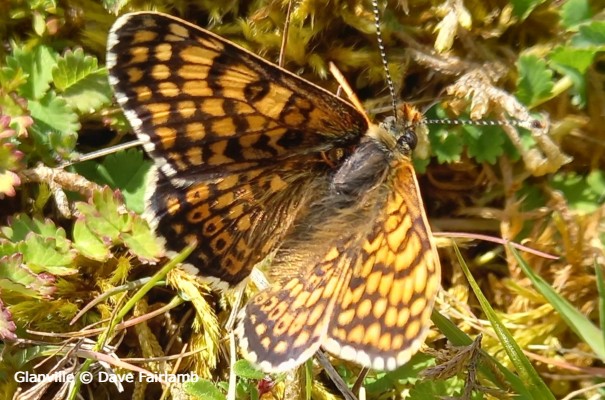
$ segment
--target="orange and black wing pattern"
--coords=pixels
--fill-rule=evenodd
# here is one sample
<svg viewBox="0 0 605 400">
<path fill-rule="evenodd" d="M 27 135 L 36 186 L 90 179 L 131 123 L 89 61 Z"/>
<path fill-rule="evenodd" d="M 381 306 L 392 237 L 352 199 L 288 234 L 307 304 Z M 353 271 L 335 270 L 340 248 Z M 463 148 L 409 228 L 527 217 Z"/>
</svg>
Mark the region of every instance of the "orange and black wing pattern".
<svg viewBox="0 0 605 400">
<path fill-rule="evenodd" d="M 440 266 L 417 187 L 415 175 L 410 162 L 398 162 L 393 167 L 393 174 L 383 212 L 377 217 L 374 225 L 359 247 L 349 249 L 342 255 L 349 260 L 352 276 L 336 304 L 323 345 L 326 350 L 340 358 L 355 362 L 366 367 L 381 370 L 392 370 L 406 363 L 424 342 L 430 325 L 431 314 L 440 283 Z"/>
<path fill-rule="evenodd" d="M 411 161 L 396 148 L 388 149 L 393 144 L 371 139 L 362 144 L 333 177 L 330 191 L 322 202 L 315 203 L 306 219 L 288 236 L 274 259 L 275 268 L 290 271 L 275 286 L 260 293 L 245 308 L 237 333 L 242 338 L 241 345 L 245 354 L 267 372 L 281 372 L 302 363 L 321 346 L 338 357 L 378 370 L 392 370 L 406 363 L 422 344 L 427 334 L 435 297 L 440 285 L 440 264 L 425 215 Z"/>
<path fill-rule="evenodd" d="M 148 190 L 148 217 L 166 239 L 168 249 L 178 250 L 193 242 L 199 243 L 187 262 L 198 268 L 198 273 L 223 287 L 236 285 L 247 277 L 254 265 L 273 253 L 272 270 L 274 285 L 254 296 L 241 312 L 237 332 L 244 355 L 267 372 L 282 372 L 303 363 L 321 346 L 338 356 L 371 368 L 390 370 L 406 362 L 425 338 L 440 277 L 440 267 L 410 159 L 416 139 L 411 128 L 418 122 L 416 113 L 378 125 L 370 124 L 366 116 L 346 101 L 193 24 L 159 13 L 133 13 L 118 18 L 110 33 L 107 58 L 110 80 L 124 113 L 157 167 Z"/>
<path fill-rule="evenodd" d="M 230 286 L 237 284 L 247 276 L 254 265 L 273 250 L 312 193 L 319 192 L 327 170 L 319 152 L 356 144 L 367 129 L 366 117 L 348 103 L 316 85 L 311 84 L 214 34 L 182 20 L 162 14 L 144 12 L 128 14 L 119 18 L 109 34 L 107 62 L 111 84 L 128 120 L 157 166 L 148 194 L 148 217 L 166 239 L 168 248 L 178 250 L 197 239 L 198 245 L 188 261 L 200 269 L 201 275 Z"/>
</svg>

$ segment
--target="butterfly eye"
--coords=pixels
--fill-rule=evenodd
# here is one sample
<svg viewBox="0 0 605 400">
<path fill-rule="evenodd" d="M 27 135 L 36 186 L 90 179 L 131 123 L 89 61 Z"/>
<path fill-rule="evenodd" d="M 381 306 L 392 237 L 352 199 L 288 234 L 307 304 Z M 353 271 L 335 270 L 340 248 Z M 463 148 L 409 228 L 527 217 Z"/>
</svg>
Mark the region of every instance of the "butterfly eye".
<svg viewBox="0 0 605 400">
<path fill-rule="evenodd" d="M 410 150 L 414 150 L 416 148 L 418 141 L 417 136 L 413 128 L 409 128 L 405 130 L 405 132 L 398 139 L 396 144 L 400 147 L 406 148 Z"/>
</svg>

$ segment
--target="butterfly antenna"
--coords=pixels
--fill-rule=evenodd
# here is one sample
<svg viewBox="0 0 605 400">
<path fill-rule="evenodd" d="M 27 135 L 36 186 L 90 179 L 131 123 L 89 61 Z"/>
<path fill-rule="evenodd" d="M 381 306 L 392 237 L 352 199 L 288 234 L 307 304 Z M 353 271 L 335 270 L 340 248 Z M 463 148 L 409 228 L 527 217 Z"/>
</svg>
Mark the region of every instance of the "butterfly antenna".
<svg viewBox="0 0 605 400">
<path fill-rule="evenodd" d="M 388 87 L 391 95 L 392 107 L 393 114 L 397 119 L 397 108 L 395 96 L 395 90 L 391 75 L 388 66 L 387 57 L 383 41 L 382 34 L 380 26 L 380 13 L 379 9 L 378 0 L 372 0 L 373 11 L 374 15 L 376 31 L 378 45 L 383 66 L 385 71 L 385 75 Z"/>
<path fill-rule="evenodd" d="M 464 120 L 444 118 L 438 119 L 425 119 L 421 122 L 426 125 L 461 125 L 484 126 L 512 126 L 524 128 L 530 130 L 542 130 L 546 129 L 545 124 L 541 121 L 536 119 L 524 120 L 513 119 L 491 120 Z"/>
</svg>

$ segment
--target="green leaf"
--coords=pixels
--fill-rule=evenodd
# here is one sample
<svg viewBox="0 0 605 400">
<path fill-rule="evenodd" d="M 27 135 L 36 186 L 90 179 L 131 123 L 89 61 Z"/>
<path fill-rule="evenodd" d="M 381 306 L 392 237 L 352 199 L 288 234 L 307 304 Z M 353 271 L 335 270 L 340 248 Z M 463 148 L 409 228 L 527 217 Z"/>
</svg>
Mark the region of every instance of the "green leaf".
<svg viewBox="0 0 605 400">
<path fill-rule="evenodd" d="M 588 20 L 592 17 L 592 13 L 590 8 L 590 4 L 588 0 L 567 0 L 560 6 L 559 11 L 560 9 L 561 22 L 564 27 L 568 29 Z"/>
<path fill-rule="evenodd" d="M 140 216 L 133 216 L 132 231 L 123 233 L 122 236 L 124 243 L 135 256 L 142 260 L 151 261 L 157 261 L 163 254 L 163 250 L 162 241 L 156 237 L 146 222 Z"/>
<path fill-rule="evenodd" d="M 501 130 L 496 127 L 490 127 L 484 126 L 480 127 L 468 125 L 464 125 L 462 129 L 467 147 L 467 151 L 469 156 L 476 159 L 477 162 L 486 162 L 492 165 L 496 163 L 498 157 L 503 154 L 504 150 L 503 145 L 505 140 Z"/>
<path fill-rule="evenodd" d="M 556 292 L 546 281 L 534 272 L 520 255 L 514 247 L 510 246 L 508 247 L 516 259 L 519 265 L 527 277 L 531 280 L 534 287 L 540 292 L 559 314 L 565 322 L 585 343 L 589 345 L 596 355 L 603 360 L 605 360 L 605 341 L 603 332 L 588 319 L 584 314 Z"/>
<path fill-rule="evenodd" d="M 32 232 L 46 238 L 54 238 L 62 247 L 66 251 L 69 247 L 69 243 L 66 238 L 66 234 L 63 228 L 57 228 L 53 221 L 49 219 L 42 221 L 38 219 L 33 219 L 26 214 L 19 214 L 11 219 L 10 227 L 2 227 L 1 230 L 5 237 L 14 242 L 24 241 L 28 234 Z"/>
<path fill-rule="evenodd" d="M 555 65 L 576 69 L 580 74 L 584 74 L 593 62 L 596 52 L 591 49 L 584 49 L 567 46 L 559 46 L 550 53 L 549 58 Z"/>
<path fill-rule="evenodd" d="M 93 193 L 93 203 L 96 207 L 102 217 L 106 219 L 110 223 L 120 232 L 126 232 L 131 229 L 132 217 L 124 208 L 118 192 L 113 191 L 109 188 L 105 187 L 102 191 L 97 191 Z"/>
<path fill-rule="evenodd" d="M 39 100 L 29 102 L 29 107 L 34 123 L 30 130 L 33 134 L 34 139 L 38 145 L 44 148 L 50 148 L 66 158 L 74 149 L 80 125 L 77 114 L 68 106 L 66 100 L 57 96 L 51 91 L 43 98 Z"/>
<path fill-rule="evenodd" d="M 586 177 L 586 181 L 592 192 L 600 195 L 599 200 L 603 201 L 603 196 L 605 193 L 605 171 L 601 170 L 595 170 L 590 172 L 588 176 Z"/>
<path fill-rule="evenodd" d="M 593 63 L 596 52 L 591 49 L 582 49 L 571 47 L 558 47 L 551 52 L 550 57 L 552 68 L 558 72 L 568 77 L 572 81 L 574 93 L 573 104 L 581 108 L 585 107 L 587 99 L 586 94 L 586 71 Z"/>
<path fill-rule="evenodd" d="M 12 56 L 7 57 L 7 63 L 8 67 L 15 71 L 20 69 L 27 74 L 27 81 L 19 87 L 19 94 L 30 100 L 41 99 L 46 94 L 50 87 L 50 83 L 52 80 L 52 69 L 56 62 L 57 55 L 51 48 L 43 45 L 39 45 L 32 49 L 22 48 L 15 48 Z"/>
<path fill-rule="evenodd" d="M 195 382 L 190 381 L 183 383 L 183 388 L 186 393 L 195 398 L 202 400 L 226 400 L 226 396 L 210 381 L 203 379 L 201 379 Z"/>
<path fill-rule="evenodd" d="M 71 267 L 75 258 L 75 252 L 68 250 L 62 249 L 57 245 L 57 241 L 52 238 L 46 238 L 32 233 L 27 236 L 25 240 L 19 243 L 17 247 L 19 252 L 23 254 L 24 263 L 35 273 L 47 272 L 58 276 L 71 275 L 77 273 L 77 269 Z"/>
<path fill-rule="evenodd" d="M 457 134 L 458 130 L 444 129 L 431 129 L 429 132 L 429 137 L 431 144 L 431 148 L 439 163 L 445 163 L 456 162 L 460 160 L 461 155 L 463 148 L 463 141 L 459 134 Z"/>
<path fill-rule="evenodd" d="M 520 101 L 527 105 L 531 108 L 538 104 L 543 100 L 548 99 L 552 92 L 553 85 L 552 80 L 552 71 L 548 69 L 545 61 L 533 55 L 524 55 L 519 58 L 517 65 L 519 73 L 519 78 L 517 84 L 517 91 L 516 95 Z"/>
<path fill-rule="evenodd" d="M 521 20 L 525 20 L 537 6 L 545 2 L 545 0 L 512 0 L 511 3 L 513 7 L 513 14 Z"/>
<path fill-rule="evenodd" d="M 403 384 L 407 384 L 414 383 L 420 379 L 419 376 L 420 372 L 430 366 L 434 366 L 434 358 L 421 353 L 417 353 L 405 364 L 393 371 L 378 374 L 378 375 L 366 379 L 364 385 L 366 392 L 371 395 L 377 395 L 397 386 Z"/>
<path fill-rule="evenodd" d="M 454 242 L 454 247 L 460 266 L 480 304 L 481 308 L 485 314 L 498 338 L 521 379 L 527 387 L 529 393 L 532 399 L 541 400 L 553 400 L 555 399 L 548 387 L 542 380 L 508 330 L 499 318 L 487 299 L 483 294 L 479 286 L 472 275 L 458 248 Z"/>
<path fill-rule="evenodd" d="M 252 364 L 248 361 L 244 359 L 240 359 L 234 364 L 233 369 L 234 367 L 234 372 L 238 377 L 256 380 L 264 379 L 265 374 Z"/>
<path fill-rule="evenodd" d="M 558 173 L 553 176 L 551 182 L 551 186 L 555 189 L 561 191 L 564 195 L 570 207 L 576 211 L 584 214 L 588 214 L 597 210 L 605 201 L 603 194 L 603 187 L 605 178 L 602 171 L 594 171 L 586 177 L 572 173 Z"/>
<path fill-rule="evenodd" d="M 127 211 L 121 202 L 119 194 L 106 187 L 101 191 L 93 193 L 91 203 L 78 202 L 75 207 L 80 211 L 81 216 L 74 226 L 74 236 L 76 248 L 80 249 L 84 254 L 94 259 L 104 259 L 112 245 L 123 243 L 130 251 L 134 255 L 142 260 L 155 261 L 163 255 L 163 246 L 161 240 L 157 238 L 148 225 L 139 215 Z M 84 248 L 90 244 L 89 250 Z"/>
<path fill-rule="evenodd" d="M 75 223 L 73 232 L 74 246 L 82 255 L 90 259 L 100 261 L 105 261 L 110 257 L 111 253 L 109 247 L 95 234 L 87 226 L 83 218 L 79 218 Z"/>
<path fill-rule="evenodd" d="M 408 400 L 421 400 L 436 399 L 451 398 L 449 399 L 459 398 L 464 385 L 464 381 L 458 377 L 454 377 L 447 380 L 427 380 L 414 385 L 409 391 L 409 396 L 405 398 Z"/>
<path fill-rule="evenodd" d="M 118 200 L 117 193 L 113 193 L 110 188 L 106 187 L 101 191 L 93 193 L 93 197 L 90 203 L 76 202 L 76 207 L 82 214 L 89 229 L 97 235 L 102 240 L 109 243 L 116 243 L 121 232 L 127 232 L 131 229 L 132 217 L 129 213 L 124 210 L 122 205 Z"/>
<path fill-rule="evenodd" d="M 55 67 L 52 72 L 53 80 L 55 86 L 57 90 L 72 108 L 77 110 L 81 113 L 92 113 L 99 110 L 103 106 L 111 103 L 111 90 L 108 84 L 106 70 L 98 67 L 97 59 L 89 55 L 85 55 L 82 49 L 77 49 L 74 51 L 67 51 L 64 56 L 58 59 Z"/>
<path fill-rule="evenodd" d="M 49 299 L 56 290 L 55 281 L 55 277 L 47 273 L 37 274 L 23 264 L 23 255 L 19 254 L 15 254 L 8 256 L 0 257 L 0 291 L 12 292 L 18 293 L 23 296 L 39 299 Z"/>
<path fill-rule="evenodd" d="M 571 40 L 572 45 L 576 47 L 592 48 L 596 51 L 605 51 L 605 21 L 591 21 L 590 23 L 580 26 L 579 31 Z"/>
<path fill-rule="evenodd" d="M 0 238 L 0 257 L 8 255 L 12 255 L 16 253 L 17 253 L 17 243 L 13 243 L 6 240 L 1 240 Z"/>
<path fill-rule="evenodd" d="M 144 211 L 146 182 L 145 179 L 153 164 L 150 160 L 145 159 L 141 150 L 137 149 L 131 149 L 119 152 L 108 155 L 101 163 L 92 161 L 76 164 L 73 169 L 88 179 L 101 184 L 106 184 L 115 189 L 120 189 L 128 208 L 140 214 Z"/>
</svg>

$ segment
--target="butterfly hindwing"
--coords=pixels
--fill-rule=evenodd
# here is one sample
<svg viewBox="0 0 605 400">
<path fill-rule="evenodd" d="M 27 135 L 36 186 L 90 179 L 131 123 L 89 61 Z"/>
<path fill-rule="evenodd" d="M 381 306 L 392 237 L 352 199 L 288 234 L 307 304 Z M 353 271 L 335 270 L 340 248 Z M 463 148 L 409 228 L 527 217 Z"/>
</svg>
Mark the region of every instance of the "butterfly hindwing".
<svg viewBox="0 0 605 400">
<path fill-rule="evenodd" d="M 291 231 L 273 259 L 276 285 L 254 297 L 246 307 L 238 332 L 245 342 L 246 351 L 268 372 L 281 371 L 298 363 L 320 346 L 343 359 L 355 362 L 370 369 L 391 370 L 405 363 L 418 349 L 427 334 L 435 294 L 439 286 L 439 263 L 421 202 L 411 161 L 385 148 L 383 142 L 365 139 L 354 153 L 331 178 L 330 189 L 322 200 L 313 204 L 305 219 Z M 322 315 L 321 319 L 308 317 L 315 314 Z M 329 282 L 336 276 L 339 284 Z"/>
<path fill-rule="evenodd" d="M 440 266 L 427 221 L 423 211 L 414 172 L 409 161 L 399 161 L 392 168 L 392 176 L 386 202 L 381 214 L 377 216 L 373 227 L 356 250 L 350 265 L 353 275 L 336 305 L 324 345 L 328 351 L 344 359 L 356 362 L 366 367 L 381 370 L 392 370 L 408 361 L 424 341 L 428 330 L 434 300 L 440 284 Z"/>
<path fill-rule="evenodd" d="M 334 265 L 334 258 L 339 254 L 334 251 L 323 258 L 317 256 L 307 266 L 313 266 L 288 280 L 283 287 L 273 287 L 263 290 L 252 298 L 244 308 L 238 328 L 236 332 L 240 339 L 240 345 L 244 353 L 249 360 L 258 364 L 260 368 L 267 372 L 281 372 L 294 368 L 312 356 L 317 350 L 324 340 L 338 295 L 352 274 L 344 260 Z"/>
<path fill-rule="evenodd" d="M 197 245 L 187 262 L 196 267 L 201 275 L 222 288 L 221 282 L 232 287 L 247 277 L 255 264 L 267 256 L 284 236 L 299 211 L 321 188 L 314 189 L 315 185 L 320 185 L 323 180 L 319 174 L 302 174 L 294 172 L 305 165 L 291 160 L 278 168 L 249 170 L 210 181 L 195 183 L 185 188 L 177 187 L 158 169 L 156 173 L 154 185 L 149 186 L 148 216 L 171 249 L 179 249 L 197 240 Z"/>
</svg>

